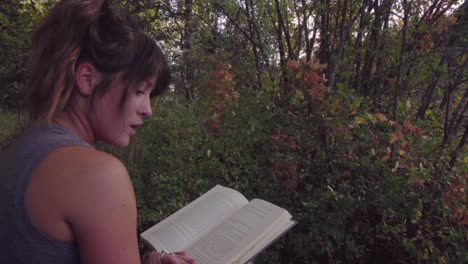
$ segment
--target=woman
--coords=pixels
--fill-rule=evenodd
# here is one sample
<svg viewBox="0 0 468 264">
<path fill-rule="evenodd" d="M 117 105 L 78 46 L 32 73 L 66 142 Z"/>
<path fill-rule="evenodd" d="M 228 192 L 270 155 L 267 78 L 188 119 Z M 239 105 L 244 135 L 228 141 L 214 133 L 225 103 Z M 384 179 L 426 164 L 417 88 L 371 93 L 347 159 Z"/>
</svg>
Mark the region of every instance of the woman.
<svg viewBox="0 0 468 264">
<path fill-rule="evenodd" d="M 167 62 L 157 44 L 138 29 L 135 22 L 129 17 L 112 8 L 106 0 L 63 0 L 56 4 L 43 20 L 34 33 L 30 67 L 31 77 L 28 109 L 33 121 L 7 148 L 0 157 L 0 263 L 53 263 L 122 264 L 140 263 L 136 230 L 137 218 L 135 196 L 128 173 L 120 161 L 112 156 L 93 148 L 96 141 L 102 141 L 124 148 L 145 119 L 152 115 L 150 97 L 161 93 L 168 87 L 170 76 Z M 194 263 L 181 252 L 172 254 L 152 252 L 144 263 Z"/>
</svg>

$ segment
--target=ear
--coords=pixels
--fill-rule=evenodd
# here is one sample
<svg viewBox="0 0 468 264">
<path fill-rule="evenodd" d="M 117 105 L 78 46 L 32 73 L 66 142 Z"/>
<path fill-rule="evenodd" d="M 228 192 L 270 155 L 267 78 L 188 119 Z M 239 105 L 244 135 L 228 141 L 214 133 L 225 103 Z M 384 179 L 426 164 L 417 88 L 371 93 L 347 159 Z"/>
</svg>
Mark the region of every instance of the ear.
<svg viewBox="0 0 468 264">
<path fill-rule="evenodd" d="M 81 63 L 76 70 L 75 75 L 77 86 L 80 93 L 85 96 L 90 96 L 93 92 L 94 89 L 99 82 L 100 80 L 100 74 L 95 68 L 92 64 L 88 63 Z"/>
</svg>

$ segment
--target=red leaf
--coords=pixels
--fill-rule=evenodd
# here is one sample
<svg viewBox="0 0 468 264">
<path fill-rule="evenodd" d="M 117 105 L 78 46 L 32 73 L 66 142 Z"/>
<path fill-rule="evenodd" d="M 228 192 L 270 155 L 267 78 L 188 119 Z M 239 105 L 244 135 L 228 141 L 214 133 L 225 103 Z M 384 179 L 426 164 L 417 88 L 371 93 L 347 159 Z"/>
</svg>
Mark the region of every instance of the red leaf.
<svg viewBox="0 0 468 264">
<path fill-rule="evenodd" d="M 316 74 L 312 73 L 308 73 L 307 75 L 306 73 L 306 79 L 308 83 L 312 86 L 318 86 L 319 82 L 320 84 L 322 80 L 322 78 Z"/>
<path fill-rule="evenodd" d="M 372 137 L 372 144 L 371 142 L 372 146 L 375 146 L 373 147 L 377 146 L 379 143 L 379 139 L 378 135 L 374 134 Z"/>
<path fill-rule="evenodd" d="M 288 145 L 291 150 L 296 150 L 297 145 L 296 144 L 295 140 L 292 138 L 288 138 Z"/>
<path fill-rule="evenodd" d="M 287 64 L 287 65 L 291 70 L 295 70 L 295 69 L 299 68 L 300 64 L 299 62 L 293 60 L 289 60 Z"/>
<path fill-rule="evenodd" d="M 411 148 L 411 144 L 407 141 L 405 141 L 402 146 L 402 148 L 405 152 L 409 152 L 407 151 Z"/>
<path fill-rule="evenodd" d="M 347 179 L 352 179 L 352 174 L 350 170 L 347 170 L 343 172 L 344 177 Z"/>
<path fill-rule="evenodd" d="M 386 161 L 390 159 L 390 156 L 388 155 L 386 155 L 380 159 L 383 161 Z"/>
<path fill-rule="evenodd" d="M 313 87 L 309 90 L 309 94 L 312 99 L 315 100 L 319 99 L 320 95 L 320 89 L 317 87 Z"/>
</svg>

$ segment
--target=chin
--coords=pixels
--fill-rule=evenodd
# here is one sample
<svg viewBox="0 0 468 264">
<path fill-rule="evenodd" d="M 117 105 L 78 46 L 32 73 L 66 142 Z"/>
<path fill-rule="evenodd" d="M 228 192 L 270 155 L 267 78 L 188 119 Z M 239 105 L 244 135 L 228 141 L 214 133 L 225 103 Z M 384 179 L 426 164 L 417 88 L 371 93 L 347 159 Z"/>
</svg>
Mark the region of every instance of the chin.
<svg viewBox="0 0 468 264">
<path fill-rule="evenodd" d="M 105 140 L 105 142 L 111 145 L 122 148 L 127 147 L 130 141 L 130 138 L 128 137 L 119 137 L 119 138 L 111 140 Z"/>
<path fill-rule="evenodd" d="M 120 140 L 114 143 L 113 145 L 115 145 L 115 146 L 123 148 L 128 146 L 129 145 L 129 141 L 131 140 L 128 139 L 126 140 Z"/>
</svg>

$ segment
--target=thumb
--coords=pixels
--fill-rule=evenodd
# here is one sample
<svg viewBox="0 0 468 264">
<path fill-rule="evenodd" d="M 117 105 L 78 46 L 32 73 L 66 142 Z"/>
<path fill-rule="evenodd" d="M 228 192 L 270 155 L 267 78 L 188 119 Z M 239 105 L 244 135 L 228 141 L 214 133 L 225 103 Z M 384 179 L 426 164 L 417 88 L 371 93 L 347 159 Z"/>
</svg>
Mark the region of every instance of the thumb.
<svg viewBox="0 0 468 264">
<path fill-rule="evenodd" d="M 162 264 L 163 262 L 162 263 L 161 253 L 155 251 L 151 251 L 145 258 L 143 263 L 146 264 Z"/>
</svg>

